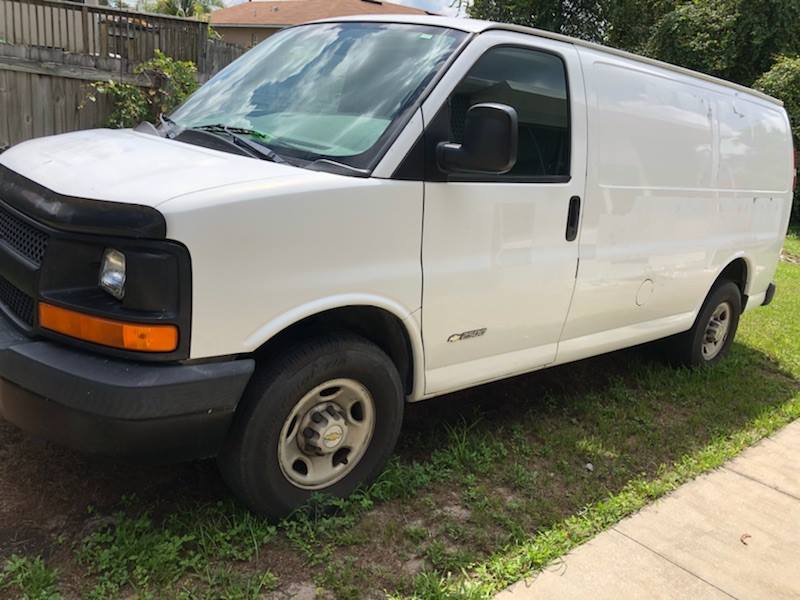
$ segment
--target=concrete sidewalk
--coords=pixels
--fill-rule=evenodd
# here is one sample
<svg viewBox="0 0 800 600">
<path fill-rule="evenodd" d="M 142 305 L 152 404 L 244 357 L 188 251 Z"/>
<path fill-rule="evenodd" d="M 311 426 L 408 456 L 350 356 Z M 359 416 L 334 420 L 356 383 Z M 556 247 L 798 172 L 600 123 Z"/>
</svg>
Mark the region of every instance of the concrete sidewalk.
<svg viewBox="0 0 800 600">
<path fill-rule="evenodd" d="M 496 596 L 496 600 L 633 599 L 769 599 L 800 599 L 800 421 L 796 421 L 774 436 L 764 440 L 721 468 L 686 485 L 576 549 L 532 579 L 518 583 Z"/>
</svg>

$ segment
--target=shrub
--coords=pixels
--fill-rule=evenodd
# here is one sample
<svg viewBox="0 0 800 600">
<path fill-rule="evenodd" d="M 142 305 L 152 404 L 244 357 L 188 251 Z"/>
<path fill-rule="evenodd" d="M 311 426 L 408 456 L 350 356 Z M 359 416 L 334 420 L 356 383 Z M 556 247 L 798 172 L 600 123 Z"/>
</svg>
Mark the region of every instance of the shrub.
<svg viewBox="0 0 800 600">
<path fill-rule="evenodd" d="M 197 88 L 196 67 L 191 61 L 177 61 L 167 56 L 157 49 L 154 58 L 137 66 L 134 72 L 138 75 L 144 75 L 150 83 L 145 87 L 111 80 L 92 84 L 92 92 L 89 96 L 89 101 L 96 101 L 96 94 L 111 97 L 113 107 L 106 124 L 113 128 L 131 127 L 142 121 L 156 122 L 160 116 L 171 111 L 185 100 Z"/>
</svg>

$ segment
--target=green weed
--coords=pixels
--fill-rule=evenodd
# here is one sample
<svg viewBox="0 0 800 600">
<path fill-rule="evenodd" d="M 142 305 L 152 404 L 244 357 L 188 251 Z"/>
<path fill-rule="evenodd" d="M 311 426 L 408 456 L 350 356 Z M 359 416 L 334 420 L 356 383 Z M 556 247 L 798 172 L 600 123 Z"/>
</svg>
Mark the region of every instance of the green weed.
<svg viewBox="0 0 800 600">
<path fill-rule="evenodd" d="M 47 567 L 41 557 L 31 558 L 16 555 L 12 555 L 5 563 L 0 573 L 0 590 L 8 590 L 14 592 L 17 597 L 26 600 L 56 600 L 61 597 L 57 589 L 57 572 Z"/>
</svg>

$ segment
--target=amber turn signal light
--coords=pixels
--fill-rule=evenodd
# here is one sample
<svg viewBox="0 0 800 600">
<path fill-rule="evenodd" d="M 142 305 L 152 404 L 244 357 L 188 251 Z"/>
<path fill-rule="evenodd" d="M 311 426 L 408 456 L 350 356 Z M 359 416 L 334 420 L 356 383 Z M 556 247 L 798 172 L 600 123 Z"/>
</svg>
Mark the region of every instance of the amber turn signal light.
<svg viewBox="0 0 800 600">
<path fill-rule="evenodd" d="M 39 323 L 42 327 L 70 337 L 98 344 L 126 350 L 146 352 L 172 352 L 178 347 L 178 331 L 176 326 L 129 323 L 89 315 L 44 303 L 39 303 Z"/>
</svg>

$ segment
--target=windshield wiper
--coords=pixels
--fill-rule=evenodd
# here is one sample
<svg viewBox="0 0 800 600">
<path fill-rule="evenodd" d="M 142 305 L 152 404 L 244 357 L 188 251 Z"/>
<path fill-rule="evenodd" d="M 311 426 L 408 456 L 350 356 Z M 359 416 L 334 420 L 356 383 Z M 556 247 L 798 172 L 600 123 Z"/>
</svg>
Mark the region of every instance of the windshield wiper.
<svg viewBox="0 0 800 600">
<path fill-rule="evenodd" d="M 224 133 L 228 135 L 235 144 L 248 150 L 257 157 L 277 163 L 288 163 L 281 156 L 264 144 L 255 142 L 244 136 L 251 136 L 266 139 L 266 135 L 255 130 L 221 124 L 210 124 L 188 128 L 194 130 L 206 131 L 212 133 Z"/>
</svg>

